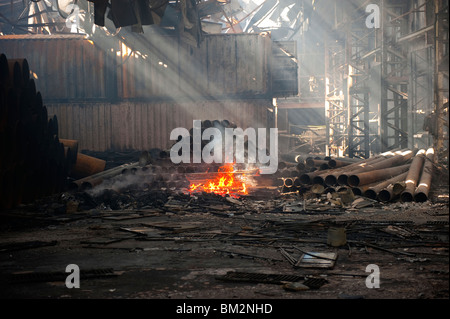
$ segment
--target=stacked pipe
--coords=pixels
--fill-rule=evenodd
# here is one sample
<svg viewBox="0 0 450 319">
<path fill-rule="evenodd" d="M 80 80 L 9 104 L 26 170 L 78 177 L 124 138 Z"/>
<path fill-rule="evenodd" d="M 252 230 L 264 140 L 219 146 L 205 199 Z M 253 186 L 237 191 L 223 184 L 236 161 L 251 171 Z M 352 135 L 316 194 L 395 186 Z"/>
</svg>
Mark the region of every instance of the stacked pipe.
<svg viewBox="0 0 450 319">
<path fill-rule="evenodd" d="M 14 207 L 22 203 L 29 203 L 36 199 L 62 190 L 65 186 L 68 168 L 68 161 L 67 152 L 58 137 L 58 121 L 56 116 L 48 118 L 47 110 L 43 103 L 41 93 L 36 91 L 36 86 L 34 81 L 31 77 L 27 59 L 8 59 L 4 54 L 0 54 L 0 190 L 0 207 L 6 209 Z"/>
<path fill-rule="evenodd" d="M 411 201 L 422 202 L 428 200 L 428 196 L 431 186 L 433 172 L 434 150 L 431 148 L 426 151 L 424 149 L 418 150 L 403 150 L 386 152 L 368 159 L 363 160 L 335 168 L 322 171 L 305 172 L 293 181 L 297 186 L 297 190 L 301 188 L 303 193 L 305 189 L 317 194 L 339 191 L 345 188 L 351 188 L 354 194 L 385 202 L 400 199 L 405 202 Z M 283 184 L 284 189 L 295 191 L 290 184 L 290 180 L 288 185 Z M 317 164 L 322 163 L 317 160 Z"/>
<path fill-rule="evenodd" d="M 331 176 L 341 171 L 347 167 L 351 167 L 371 161 L 372 160 L 360 160 L 356 162 L 352 160 L 347 161 L 344 159 L 340 159 L 338 163 L 334 158 L 324 158 L 324 160 L 329 160 L 326 168 L 320 160 L 316 158 L 312 160 L 307 158 L 305 161 L 305 169 L 299 176 L 300 182 L 304 185 L 310 185 L 319 184 L 330 187 L 334 186 L 334 183 L 328 184 L 330 185 L 325 184 L 326 177 Z M 323 168 L 312 167 L 312 163 L 319 164 Z M 339 168 L 331 168 L 334 164 L 334 167 L 338 166 L 339 162 Z"/>
<path fill-rule="evenodd" d="M 279 162 L 278 170 L 274 177 L 279 180 L 274 184 L 282 187 L 281 192 L 293 192 L 297 191 L 303 193 L 310 190 L 309 184 L 311 184 L 310 176 L 315 176 L 326 170 L 333 168 L 346 166 L 359 161 L 358 159 L 342 158 L 334 158 L 316 154 L 317 155 L 305 154 L 288 154 L 283 157 L 292 161 L 290 162 Z M 294 185 L 290 187 L 290 179 L 292 179 Z M 284 185 L 287 178 L 287 183 L 289 185 Z"/>
<path fill-rule="evenodd" d="M 113 179 L 125 178 L 134 176 L 128 180 L 132 180 L 133 184 L 154 190 L 176 187 L 177 188 L 189 187 L 189 182 L 185 176 L 202 176 L 216 172 L 218 172 L 220 165 L 203 165 L 186 163 L 174 164 L 168 158 L 160 158 L 156 160 L 148 156 L 148 152 L 142 152 L 138 161 L 130 163 L 128 163 L 75 180 L 69 183 L 69 189 L 73 191 L 83 191 L 91 189 L 96 186 Z"/>
</svg>

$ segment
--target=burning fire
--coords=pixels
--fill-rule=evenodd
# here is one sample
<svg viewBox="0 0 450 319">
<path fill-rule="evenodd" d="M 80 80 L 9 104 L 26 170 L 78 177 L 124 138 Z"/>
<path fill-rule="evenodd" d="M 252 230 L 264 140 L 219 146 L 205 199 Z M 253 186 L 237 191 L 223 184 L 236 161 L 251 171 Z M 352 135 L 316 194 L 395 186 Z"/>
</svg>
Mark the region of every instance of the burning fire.
<svg viewBox="0 0 450 319">
<path fill-rule="evenodd" d="M 234 175 L 236 173 L 232 164 L 227 164 L 219 168 L 218 172 L 214 178 L 209 179 L 204 182 L 196 184 L 191 182 L 189 190 L 190 193 L 201 192 L 213 193 L 218 194 L 224 196 L 228 194 L 229 196 L 237 198 L 240 197 L 237 195 L 247 195 L 248 193 L 247 187 L 244 181 L 240 178 Z"/>
</svg>

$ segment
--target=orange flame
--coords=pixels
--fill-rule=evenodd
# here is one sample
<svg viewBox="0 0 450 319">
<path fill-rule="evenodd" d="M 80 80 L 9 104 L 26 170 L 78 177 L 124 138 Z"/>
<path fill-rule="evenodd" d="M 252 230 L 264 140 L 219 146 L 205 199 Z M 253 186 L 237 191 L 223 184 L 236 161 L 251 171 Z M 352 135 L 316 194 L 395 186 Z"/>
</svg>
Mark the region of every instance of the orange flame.
<svg viewBox="0 0 450 319">
<path fill-rule="evenodd" d="M 235 173 L 234 168 L 232 164 L 227 164 L 219 168 L 217 176 L 214 178 L 206 181 L 206 182 L 197 184 L 191 183 L 189 190 L 190 193 L 199 192 L 215 193 L 223 196 L 228 195 L 232 197 L 238 198 L 238 195 L 248 195 L 247 185 L 240 179 L 235 177 Z"/>
</svg>

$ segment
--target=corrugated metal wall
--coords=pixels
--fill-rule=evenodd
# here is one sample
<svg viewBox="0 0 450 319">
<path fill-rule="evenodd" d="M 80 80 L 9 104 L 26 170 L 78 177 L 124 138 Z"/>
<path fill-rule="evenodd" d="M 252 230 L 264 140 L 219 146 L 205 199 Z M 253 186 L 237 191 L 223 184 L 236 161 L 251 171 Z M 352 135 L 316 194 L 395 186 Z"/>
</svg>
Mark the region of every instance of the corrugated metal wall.
<svg viewBox="0 0 450 319">
<path fill-rule="evenodd" d="M 113 61 L 108 58 L 107 54 L 82 36 L 76 35 L 57 35 L 51 36 L 35 35 L 17 35 L 0 37 L 0 51 L 6 55 L 8 59 L 17 58 L 26 58 L 28 62 L 32 76 L 35 80 L 37 88 L 41 93 L 45 100 L 103 99 L 107 98 L 106 92 L 107 70 L 111 69 Z"/>
<path fill-rule="evenodd" d="M 133 41 L 133 48 L 140 48 L 132 52 L 122 44 L 118 64 L 121 70 L 120 75 L 118 92 L 120 97 L 127 99 L 133 98 L 180 97 L 186 96 L 193 98 L 200 96 L 227 97 L 234 97 L 271 95 L 270 67 L 271 51 L 271 42 L 270 37 L 256 34 L 219 34 L 221 35 L 207 35 L 198 48 L 190 46 L 174 38 L 166 37 L 162 39 L 139 39 L 140 47 Z"/>
<path fill-rule="evenodd" d="M 193 119 L 207 120 L 224 119 L 235 122 L 237 126 L 244 129 L 248 127 L 267 127 L 267 108 L 271 106 L 271 100 L 230 100 L 220 101 L 205 100 L 193 102 L 124 102 L 116 104 L 106 103 L 88 103 L 54 104 L 47 105 L 49 117 L 57 114 L 59 126 L 59 138 L 74 139 L 78 140 L 80 150 L 104 151 L 109 150 L 121 151 L 126 150 L 148 150 L 152 148 L 168 148 L 175 142 L 170 140 L 170 132 L 177 127 L 191 128 Z"/>
<path fill-rule="evenodd" d="M 182 43 L 176 37 L 162 36 L 145 38 L 141 35 L 123 39 L 127 44 L 114 38 L 101 39 L 92 41 L 76 35 L 56 35 L 52 36 L 28 35 L 0 36 L 1 51 L 9 58 L 26 58 L 32 70 L 37 77 L 36 84 L 45 99 L 49 101 L 128 99 L 146 99 L 189 98 L 193 99 L 206 96 L 217 98 L 252 98 L 265 96 L 271 97 L 270 72 L 271 40 L 269 35 L 249 34 L 207 35 L 198 48 Z"/>
<path fill-rule="evenodd" d="M 230 35 L 208 35 L 199 47 L 192 47 L 169 37 L 150 39 L 137 39 L 132 51 L 127 45 L 112 38 L 93 42 L 76 35 L 42 36 L 0 36 L 0 49 L 9 58 L 27 58 L 31 71 L 37 76 L 36 89 L 41 92 L 50 117 L 57 114 L 60 138 L 79 140 L 80 149 L 99 151 L 114 150 L 144 150 L 152 148 L 169 148 L 174 142 L 169 140 L 171 130 L 177 127 L 191 128 L 193 119 L 207 120 L 226 119 L 236 123 L 238 127 L 267 127 L 267 108 L 271 106 L 270 71 L 271 41 L 269 35 L 245 34 Z"/>
</svg>

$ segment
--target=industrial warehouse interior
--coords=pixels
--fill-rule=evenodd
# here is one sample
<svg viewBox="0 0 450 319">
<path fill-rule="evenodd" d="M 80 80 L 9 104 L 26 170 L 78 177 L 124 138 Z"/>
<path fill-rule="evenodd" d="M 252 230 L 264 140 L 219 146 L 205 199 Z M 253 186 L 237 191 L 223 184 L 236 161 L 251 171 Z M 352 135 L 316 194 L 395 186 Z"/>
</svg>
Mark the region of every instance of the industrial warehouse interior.
<svg viewBox="0 0 450 319">
<path fill-rule="evenodd" d="M 292 301 L 320 299 L 436 299 L 449 300 L 449 61 L 448 0 L 8 0 L 0 0 L 0 299 L 140 299 L 161 301 L 171 315 L 214 316 L 240 314 L 275 317 Z"/>
</svg>

